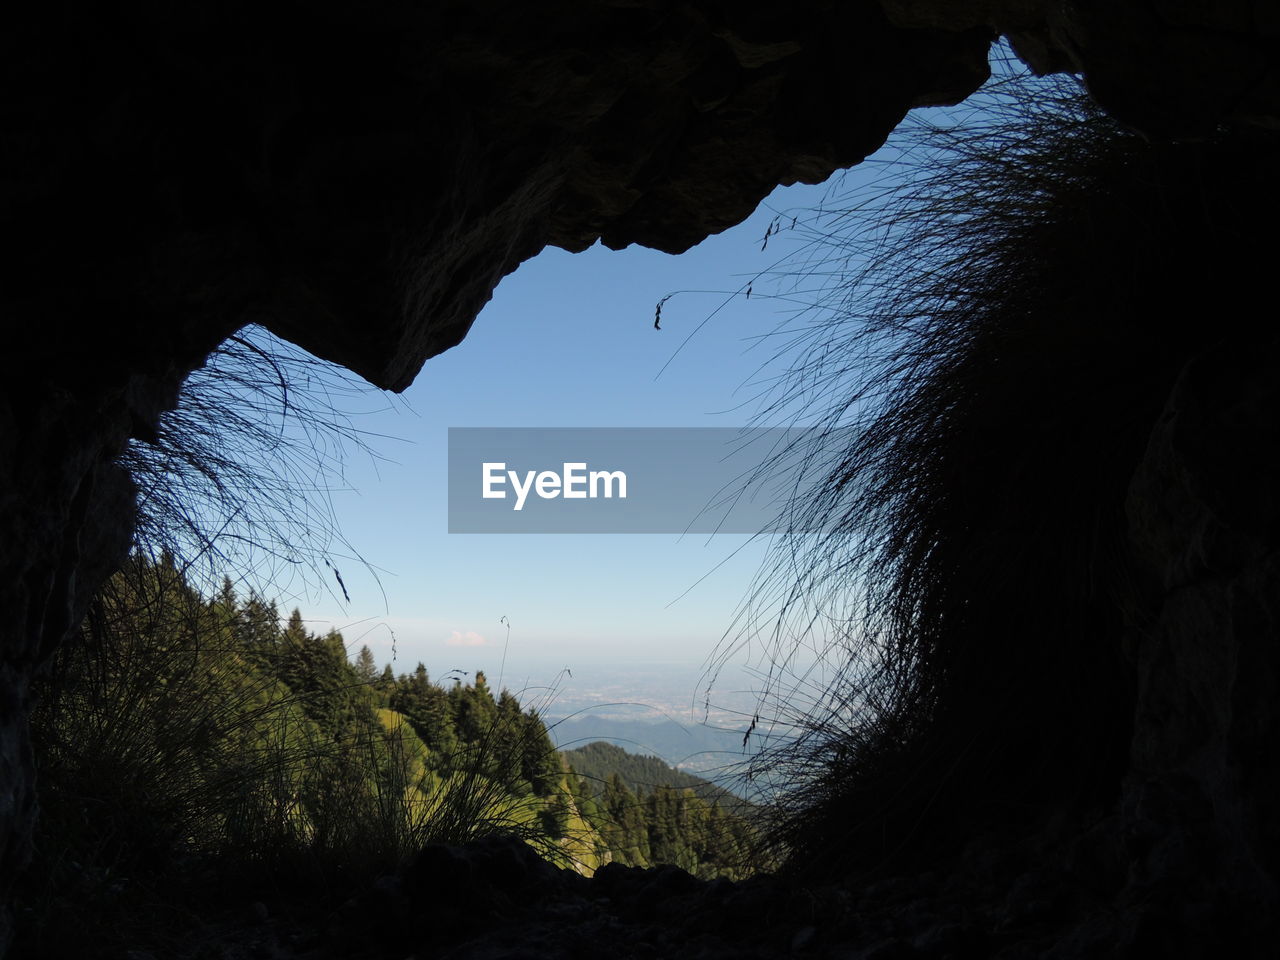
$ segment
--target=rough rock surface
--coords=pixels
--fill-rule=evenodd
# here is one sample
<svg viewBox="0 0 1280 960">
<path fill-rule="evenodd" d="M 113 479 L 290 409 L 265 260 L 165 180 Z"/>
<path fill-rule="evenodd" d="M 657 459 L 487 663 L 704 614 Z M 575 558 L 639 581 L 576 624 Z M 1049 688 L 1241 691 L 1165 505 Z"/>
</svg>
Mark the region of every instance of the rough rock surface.
<svg viewBox="0 0 1280 960">
<path fill-rule="evenodd" d="M 275 921 L 239 926 L 203 943 L 203 955 L 291 960 L 588 960 L 605 956 L 626 960 L 778 960 L 797 957 L 818 960 L 1016 960 L 1204 956 L 1265 957 L 1274 941 L 1259 933 L 1247 906 L 1191 902 L 1174 889 L 1124 896 L 1127 873 L 1112 833 L 1103 827 L 1067 848 L 1017 846 L 997 851 L 976 840 L 964 854 L 927 872 L 874 882 L 807 885 L 768 875 L 741 881 L 700 881 L 675 867 L 643 869 L 609 864 L 590 879 L 549 866 L 519 841 L 495 839 L 459 848 L 429 847 L 410 870 L 384 878 L 332 915 L 321 930 Z"/>
<path fill-rule="evenodd" d="M 1280 873 L 1280 746 L 1276 736 L 1280 695 L 1280 553 L 1276 552 L 1280 523 L 1280 460 L 1280 383 L 1276 376 L 1280 342 L 1273 340 L 1259 348 L 1225 345 L 1190 362 L 1178 380 L 1130 489 L 1127 511 L 1134 548 L 1145 565 L 1145 601 L 1134 605 L 1127 651 L 1139 680 L 1130 765 L 1121 805 L 1131 862 L 1131 893 L 1179 890 L 1185 904 L 1224 915 L 1236 912 L 1234 930 L 1275 915 Z"/>
<path fill-rule="evenodd" d="M 1118 118 L 1140 130 L 1160 137 L 1195 138 L 1208 136 L 1222 125 L 1246 125 L 1280 130 L 1280 11 L 1267 0 L 1226 0 L 1212 3 L 1190 0 L 1097 3 L 1080 0 L 974 0 L 960 4 L 943 0 L 880 0 L 891 20 L 899 25 L 958 30 L 986 26 L 1007 37 L 1021 58 L 1040 73 L 1071 72 L 1083 75 L 1096 99 Z"/>
</svg>

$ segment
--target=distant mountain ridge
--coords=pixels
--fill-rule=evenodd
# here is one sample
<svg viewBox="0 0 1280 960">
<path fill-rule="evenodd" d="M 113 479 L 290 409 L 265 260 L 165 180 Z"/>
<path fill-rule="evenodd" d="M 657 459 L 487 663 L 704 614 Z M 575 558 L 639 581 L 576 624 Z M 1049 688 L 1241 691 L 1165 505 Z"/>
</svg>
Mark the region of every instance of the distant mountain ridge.
<svg viewBox="0 0 1280 960">
<path fill-rule="evenodd" d="M 659 757 L 632 753 L 612 743 L 597 740 L 581 747 L 560 751 L 577 774 L 591 782 L 595 794 L 600 794 L 611 774 L 616 774 L 627 788 L 637 794 L 649 794 L 662 787 L 680 790 L 689 789 L 707 802 L 717 802 L 728 809 L 741 810 L 747 802 L 733 793 L 705 779 L 674 768 Z"/>
<path fill-rule="evenodd" d="M 690 770 L 703 776 L 746 759 L 742 747 L 742 731 L 715 727 L 702 724 L 687 724 L 674 720 L 604 718 L 590 715 L 569 718 L 547 720 L 548 731 L 557 748 L 564 751 L 595 741 L 605 741 L 617 744 L 632 752 L 657 756 L 676 769 Z"/>
</svg>

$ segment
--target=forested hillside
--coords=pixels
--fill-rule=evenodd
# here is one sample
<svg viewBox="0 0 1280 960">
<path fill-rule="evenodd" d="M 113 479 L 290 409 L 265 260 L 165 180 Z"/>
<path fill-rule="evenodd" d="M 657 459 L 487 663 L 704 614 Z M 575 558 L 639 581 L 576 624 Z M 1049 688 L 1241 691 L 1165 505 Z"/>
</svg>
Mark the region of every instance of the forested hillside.
<svg viewBox="0 0 1280 960">
<path fill-rule="evenodd" d="M 76 928 L 59 923 L 58 903 L 69 908 L 92 888 L 115 890 L 127 878 L 159 885 L 199 875 L 202 865 L 265 882 L 272 876 L 332 885 L 371 878 L 401 865 L 429 842 L 458 843 L 493 834 L 516 834 L 552 863 L 587 874 L 611 860 L 633 865 L 675 864 L 701 876 L 743 875 L 750 830 L 709 784 L 608 745 L 573 752 L 584 771 L 577 771 L 554 749 L 542 718 L 508 690 L 492 691 L 482 671 L 466 679 L 456 670 L 434 681 L 423 664 L 399 675 L 362 647 L 352 659 L 340 632 L 312 632 L 298 609 L 283 618 L 274 603 L 251 592 L 241 597 L 228 580 L 212 598 L 201 595 L 168 557 L 155 562 L 135 557 L 98 597 L 78 644 L 66 649 L 42 689 L 32 729 L 41 776 L 43 874 L 31 873 L 26 882 L 49 913 L 43 927 L 73 937 Z"/>
<path fill-rule="evenodd" d="M 627 788 L 633 791 L 651 791 L 658 787 L 690 789 L 701 798 L 720 802 L 730 808 L 741 809 L 746 803 L 730 792 L 705 779 L 674 768 L 659 757 L 631 752 L 609 742 L 597 741 L 562 752 L 565 758 L 579 775 L 593 781 L 601 788 L 610 775 L 616 773 Z"/>
<path fill-rule="evenodd" d="M 171 563 L 135 560 L 98 599 L 80 645 L 67 653 L 50 679 L 33 725 L 42 777 L 45 828 L 77 863 L 100 855 L 104 872 L 160 865 L 180 858 L 219 859 L 275 870 L 298 864 L 344 874 L 385 870 L 428 842 L 461 842 L 496 831 L 521 835 L 551 860 L 589 872 L 595 866 L 594 845 L 574 838 L 585 830 L 563 781 L 560 763 L 540 720 L 506 691 L 494 698 L 482 674 L 445 688 L 430 682 L 423 667 L 405 677 L 378 670 L 366 650 L 354 665 L 339 632 L 312 633 L 298 610 L 282 619 L 274 604 L 256 595 L 237 596 L 229 582 L 211 599 L 198 594 Z"/>
<path fill-rule="evenodd" d="M 613 744 L 597 742 L 563 753 L 570 769 L 570 781 L 578 806 L 597 827 L 613 859 L 632 866 L 674 864 L 701 878 L 728 877 L 735 880 L 750 872 L 755 835 L 747 816 L 749 804 L 705 780 L 674 769 L 655 757 L 634 755 Z"/>
</svg>

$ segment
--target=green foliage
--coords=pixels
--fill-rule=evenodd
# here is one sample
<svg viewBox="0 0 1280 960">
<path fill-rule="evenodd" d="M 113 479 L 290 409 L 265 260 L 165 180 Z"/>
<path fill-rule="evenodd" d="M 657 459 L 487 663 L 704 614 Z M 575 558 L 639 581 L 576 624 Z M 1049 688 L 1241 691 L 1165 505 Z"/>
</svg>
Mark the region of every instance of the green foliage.
<svg viewBox="0 0 1280 960">
<path fill-rule="evenodd" d="M 387 691 L 389 705 L 409 720 L 417 734 L 432 752 L 444 756 L 451 756 L 457 751 L 458 743 L 454 714 L 447 694 L 443 689 L 431 683 L 425 665 L 419 663 L 413 674 L 400 677 L 398 681 L 389 676 L 389 667 L 384 673 L 382 682 Z"/>
<path fill-rule="evenodd" d="M 32 723 L 43 789 L 43 845 L 60 844 L 65 861 L 98 863 L 104 872 L 155 873 L 194 858 L 285 876 L 305 866 L 307 876 L 341 877 L 389 870 L 428 841 L 460 842 L 498 831 L 518 834 L 567 865 L 565 840 L 574 807 L 562 783 L 560 763 L 540 720 L 505 690 L 496 703 L 482 676 L 446 691 L 430 682 L 424 667 L 401 679 L 377 670 L 367 650 L 351 665 L 340 633 L 312 634 L 297 610 L 282 625 L 274 605 L 253 594 L 240 601 L 228 582 L 211 601 L 192 589 L 170 559 L 154 563 L 136 555 L 99 596 L 78 644 L 67 648 L 43 691 Z"/>
<path fill-rule="evenodd" d="M 366 644 L 360 648 L 355 665 L 355 671 L 360 681 L 366 684 L 374 684 L 378 677 L 378 673 L 376 661 L 372 652 Z"/>
<path fill-rule="evenodd" d="M 191 587 L 170 557 L 153 562 L 136 555 L 97 598 L 77 644 L 66 647 L 43 687 L 32 723 L 41 787 L 40 856 L 18 896 L 32 906 L 27 943 L 36 951 L 75 953 L 93 928 L 66 919 L 83 916 L 86 901 L 109 905 L 117 889 L 165 891 L 160 900 L 201 877 L 220 887 L 228 882 L 340 892 L 395 868 L 427 843 L 460 843 L 497 833 L 519 835 L 554 863 L 588 873 L 612 859 L 638 865 L 675 863 L 702 876 L 739 875 L 742 822 L 686 790 L 661 788 L 651 795 L 633 792 L 615 775 L 598 798 L 589 781 L 566 767 L 537 711 L 504 689 L 495 698 L 483 674 L 444 688 L 432 682 L 424 665 L 399 678 L 377 668 L 367 650 L 350 663 L 339 633 L 313 634 L 297 609 L 282 623 L 274 604 L 254 594 L 239 599 L 228 582 L 209 600 Z M 99 931 L 118 927 L 118 915 L 103 918 Z"/>
<path fill-rule="evenodd" d="M 603 783 L 611 773 L 617 773 L 624 784 L 632 791 L 651 790 L 661 786 L 693 790 L 696 795 L 708 800 L 717 800 L 732 808 L 736 806 L 744 808 L 748 805 L 730 792 L 705 779 L 674 768 L 657 757 L 632 753 L 612 743 L 596 741 L 563 752 L 566 758 L 580 776 Z"/>
<path fill-rule="evenodd" d="M 596 827 L 614 859 L 629 866 L 674 865 L 707 880 L 721 875 L 736 880 L 756 871 L 762 865 L 752 860 L 758 839 L 750 820 L 752 806 L 711 783 L 671 768 L 657 758 L 633 755 L 614 745 L 599 741 L 565 753 L 571 764 L 569 790 L 580 810 Z M 579 763 L 587 775 L 578 775 Z"/>
</svg>

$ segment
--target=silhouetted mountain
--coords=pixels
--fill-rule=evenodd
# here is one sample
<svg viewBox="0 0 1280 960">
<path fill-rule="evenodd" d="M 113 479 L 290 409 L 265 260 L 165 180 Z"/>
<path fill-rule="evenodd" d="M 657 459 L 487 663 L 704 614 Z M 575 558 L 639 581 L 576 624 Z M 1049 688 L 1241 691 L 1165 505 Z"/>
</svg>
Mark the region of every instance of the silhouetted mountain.
<svg viewBox="0 0 1280 960">
<path fill-rule="evenodd" d="M 746 758 L 742 748 L 742 732 L 701 725 L 685 725 L 673 720 L 656 721 L 645 719 L 598 718 L 588 715 L 549 723 L 549 733 L 556 747 L 565 752 L 599 740 L 618 745 L 630 753 L 656 756 L 675 769 L 713 779 L 723 770 Z"/>
<path fill-rule="evenodd" d="M 586 778 L 596 786 L 595 792 L 599 794 L 611 774 L 616 774 L 628 789 L 637 793 L 650 793 L 660 787 L 693 790 L 696 795 L 708 801 L 718 801 L 727 806 L 735 808 L 744 805 L 745 801 L 730 791 L 703 778 L 675 769 L 658 757 L 632 753 L 612 743 L 597 741 L 562 753 L 579 775 Z"/>
</svg>

